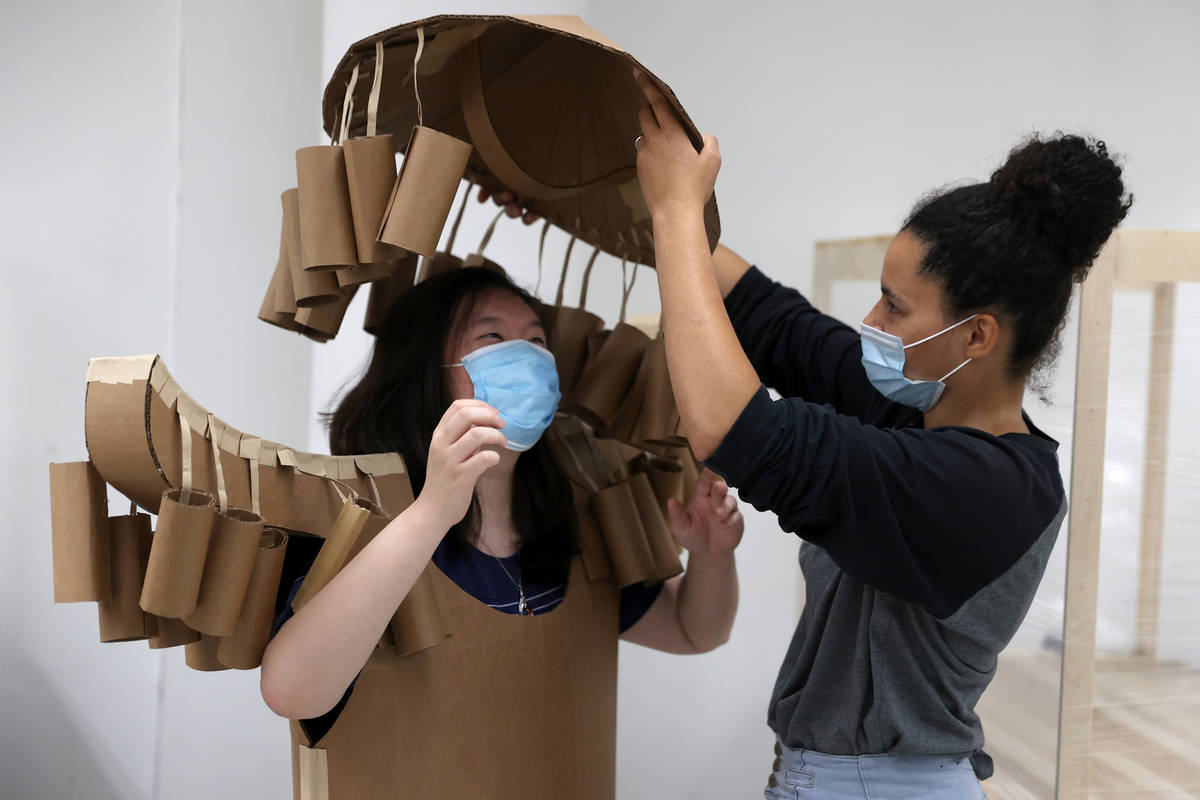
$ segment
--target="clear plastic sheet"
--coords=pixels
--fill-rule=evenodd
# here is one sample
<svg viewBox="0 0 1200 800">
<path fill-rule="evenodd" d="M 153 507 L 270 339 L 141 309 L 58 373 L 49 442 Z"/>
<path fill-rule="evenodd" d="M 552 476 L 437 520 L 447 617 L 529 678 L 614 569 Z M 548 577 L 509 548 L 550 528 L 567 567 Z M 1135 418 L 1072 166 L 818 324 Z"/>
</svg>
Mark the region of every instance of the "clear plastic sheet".
<svg viewBox="0 0 1200 800">
<path fill-rule="evenodd" d="M 1059 459 L 1072 508 L 1033 604 L 1017 635 L 1000 657 L 996 677 L 977 705 L 996 772 L 983 786 L 991 800 L 1059 798 L 1200 798 L 1200 499 L 1200 415 L 1196 411 L 1200 381 L 1200 316 L 1188 312 L 1200 302 L 1200 233 L 1119 231 L 1098 260 L 1087 285 L 1090 296 L 1078 291 L 1062 336 L 1062 353 L 1045 386 L 1028 394 L 1025 408 L 1038 426 L 1060 442 Z M 878 266 L 889 237 L 819 243 L 811 298 L 834 315 L 855 326 L 878 295 Z M 1111 311 L 1106 320 L 1107 280 L 1111 281 Z M 1089 474 L 1097 478 L 1084 490 Z"/>
</svg>

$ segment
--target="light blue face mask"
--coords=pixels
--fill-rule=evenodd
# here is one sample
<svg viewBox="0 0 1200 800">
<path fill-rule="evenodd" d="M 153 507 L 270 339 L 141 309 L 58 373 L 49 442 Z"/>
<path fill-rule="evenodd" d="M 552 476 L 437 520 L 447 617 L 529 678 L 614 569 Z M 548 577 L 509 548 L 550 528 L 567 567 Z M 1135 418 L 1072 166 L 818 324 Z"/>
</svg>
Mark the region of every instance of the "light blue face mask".
<svg viewBox="0 0 1200 800">
<path fill-rule="evenodd" d="M 479 348 L 464 356 L 459 364 L 445 365 L 451 367 L 461 366 L 465 368 L 474 386 L 474 397 L 496 408 L 506 425 L 500 430 L 507 439 L 507 449 L 522 452 L 532 447 L 552 422 L 561 397 L 558 373 L 553 355 L 546 349 L 525 340 L 510 340 Z"/>
<path fill-rule="evenodd" d="M 861 325 L 862 362 L 871 383 L 878 391 L 895 402 L 927 412 L 938 402 L 946 387 L 944 381 L 972 360 L 969 358 L 938 380 L 912 380 L 904 375 L 905 350 L 927 342 L 975 318 L 976 314 L 909 345 L 904 345 L 902 339 L 865 324 Z"/>
</svg>

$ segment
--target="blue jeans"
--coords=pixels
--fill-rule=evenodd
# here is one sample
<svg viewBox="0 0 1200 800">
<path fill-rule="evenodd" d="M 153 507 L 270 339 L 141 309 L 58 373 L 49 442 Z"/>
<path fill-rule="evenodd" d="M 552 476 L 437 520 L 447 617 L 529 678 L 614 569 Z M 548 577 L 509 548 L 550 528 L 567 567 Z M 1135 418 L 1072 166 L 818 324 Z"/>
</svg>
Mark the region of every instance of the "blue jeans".
<svg viewBox="0 0 1200 800">
<path fill-rule="evenodd" d="M 793 750 L 777 742 L 774 767 L 764 794 L 766 800 L 935 800 L 986 800 L 986 796 L 973 771 L 968 755 L 925 756 L 877 755 L 847 756 L 830 755 L 810 750 Z"/>
</svg>

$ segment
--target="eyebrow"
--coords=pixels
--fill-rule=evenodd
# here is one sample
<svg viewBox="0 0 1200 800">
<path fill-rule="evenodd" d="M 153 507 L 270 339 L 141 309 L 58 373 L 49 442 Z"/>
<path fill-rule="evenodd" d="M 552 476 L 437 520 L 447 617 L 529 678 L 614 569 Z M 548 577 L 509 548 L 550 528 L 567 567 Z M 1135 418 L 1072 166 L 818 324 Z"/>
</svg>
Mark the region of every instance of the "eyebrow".
<svg viewBox="0 0 1200 800">
<path fill-rule="evenodd" d="M 888 287 L 888 286 L 881 284 L 881 290 L 884 295 L 893 300 L 903 301 L 902 298 Z"/>
<path fill-rule="evenodd" d="M 474 321 L 472 324 L 474 326 L 499 324 L 505 321 L 498 317 L 484 317 Z M 527 322 L 526 328 L 536 327 L 545 330 L 540 320 L 534 319 Z"/>
</svg>

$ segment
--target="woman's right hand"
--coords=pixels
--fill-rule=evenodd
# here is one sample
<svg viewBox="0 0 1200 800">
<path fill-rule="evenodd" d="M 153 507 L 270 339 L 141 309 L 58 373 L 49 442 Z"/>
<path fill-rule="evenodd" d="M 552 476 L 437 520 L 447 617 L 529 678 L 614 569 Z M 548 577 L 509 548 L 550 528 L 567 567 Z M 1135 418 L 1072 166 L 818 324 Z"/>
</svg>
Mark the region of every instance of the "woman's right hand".
<svg viewBox="0 0 1200 800">
<path fill-rule="evenodd" d="M 481 449 L 487 446 L 504 447 L 508 440 L 499 430 L 504 424 L 497 410 L 480 400 L 460 399 L 452 403 L 433 432 L 426 469 L 425 484 L 417 500 L 435 518 L 443 522 L 446 529 L 461 521 L 469 509 L 477 481 L 486 470 L 499 463 L 500 454 L 493 450 Z"/>
</svg>

